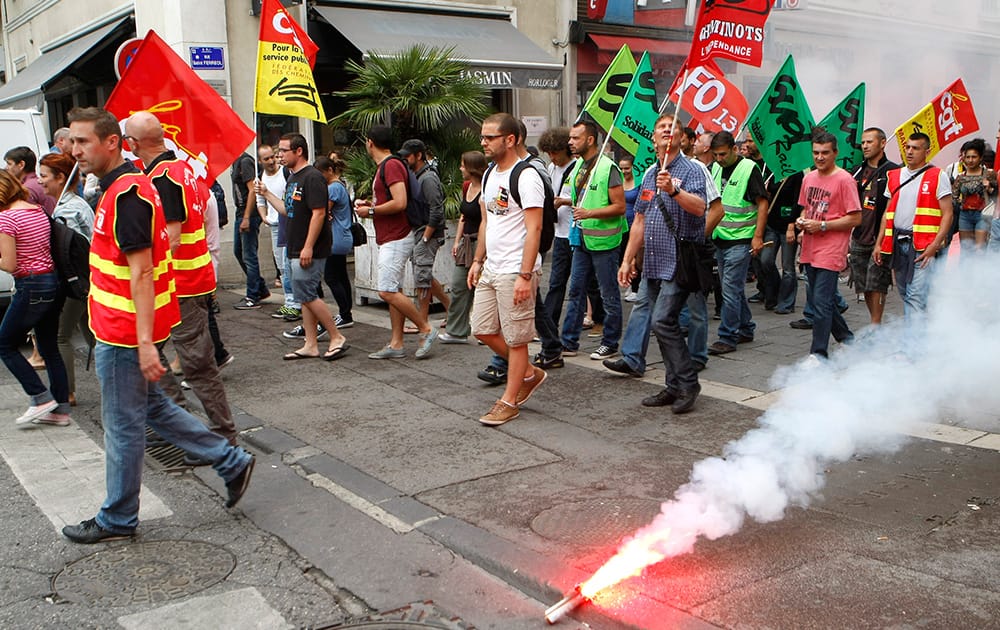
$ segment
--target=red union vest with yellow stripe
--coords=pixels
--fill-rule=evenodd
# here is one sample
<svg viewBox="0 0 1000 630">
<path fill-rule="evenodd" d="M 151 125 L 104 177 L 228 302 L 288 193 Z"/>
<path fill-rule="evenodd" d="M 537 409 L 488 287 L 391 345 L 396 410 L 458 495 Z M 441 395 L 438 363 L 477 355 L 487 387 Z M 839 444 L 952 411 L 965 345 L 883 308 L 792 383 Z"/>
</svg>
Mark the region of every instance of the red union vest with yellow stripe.
<svg viewBox="0 0 1000 630">
<path fill-rule="evenodd" d="M 940 230 L 942 214 L 937 192 L 940 169 L 932 166 L 922 174 L 920 182 L 909 184 L 919 186 L 913 225 L 913 247 L 915 251 L 922 252 L 933 242 Z M 894 216 L 899 198 L 899 194 L 893 194 L 885 212 L 885 230 L 880 247 L 881 254 L 891 254 L 893 247 Z M 888 172 L 887 190 L 896 191 L 900 188 L 902 169 L 895 169 Z"/>
<path fill-rule="evenodd" d="M 121 195 L 134 190 L 139 198 L 153 206 L 151 231 L 152 241 L 151 255 L 153 268 L 154 306 L 153 343 L 158 343 L 168 339 L 172 328 L 181 321 L 175 290 L 169 243 L 164 216 L 157 192 L 150 180 L 143 173 L 131 172 L 119 176 L 101 196 L 95 217 L 94 235 L 90 251 L 91 288 L 88 300 L 91 329 L 98 340 L 111 345 L 126 347 L 137 347 L 136 311 L 131 289 L 128 261 L 117 240 L 115 229 L 118 200 Z"/>
<path fill-rule="evenodd" d="M 188 164 L 173 157 L 157 162 L 147 174 L 151 181 L 164 177 L 181 189 L 186 219 L 181 225 L 180 244 L 172 254 L 172 262 L 178 298 L 204 295 L 213 292 L 216 288 L 216 279 L 211 257 L 208 248 L 204 223 L 205 198 L 194 173 Z"/>
</svg>

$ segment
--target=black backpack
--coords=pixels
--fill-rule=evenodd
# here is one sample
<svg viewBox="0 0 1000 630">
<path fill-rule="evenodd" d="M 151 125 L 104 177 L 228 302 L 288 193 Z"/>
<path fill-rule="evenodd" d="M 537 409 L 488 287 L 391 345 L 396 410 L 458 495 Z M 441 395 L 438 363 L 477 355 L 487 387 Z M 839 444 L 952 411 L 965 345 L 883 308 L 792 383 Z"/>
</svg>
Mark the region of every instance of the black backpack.
<svg viewBox="0 0 1000 630">
<path fill-rule="evenodd" d="M 90 244 L 86 237 L 71 228 L 61 219 L 54 219 L 49 216 L 50 228 L 50 241 L 51 253 L 59 278 L 67 296 L 75 299 L 82 300 L 86 298 L 89 292 L 89 262 Z"/>
<path fill-rule="evenodd" d="M 220 229 L 224 227 L 228 224 L 228 212 L 226 206 L 226 200 L 224 190 L 217 180 L 215 181 L 210 188 L 210 192 L 214 195 L 217 205 L 219 220 L 219 225 Z"/>
<path fill-rule="evenodd" d="M 555 226 L 558 221 L 558 214 L 554 203 L 555 195 L 547 173 L 543 174 L 530 163 L 532 158 L 518 161 L 513 168 L 510 176 L 511 196 L 518 205 L 522 207 L 518 184 L 521 172 L 526 168 L 534 168 L 538 172 L 543 184 L 544 194 L 542 221 L 542 226 L 539 247 L 539 254 L 545 254 L 550 250 L 554 239 Z M 495 163 L 490 165 L 483 177 L 484 183 L 495 167 Z"/>
<path fill-rule="evenodd" d="M 408 178 L 406 182 L 407 195 L 406 217 L 412 229 L 424 227 L 429 223 L 429 208 L 422 197 L 421 190 L 415 174 L 409 167 L 405 160 L 395 155 L 390 155 L 378 168 L 378 175 L 383 185 L 388 192 L 390 201 L 392 198 L 391 191 L 386 181 L 384 170 L 386 163 L 390 160 L 399 160 L 408 174 Z"/>
</svg>

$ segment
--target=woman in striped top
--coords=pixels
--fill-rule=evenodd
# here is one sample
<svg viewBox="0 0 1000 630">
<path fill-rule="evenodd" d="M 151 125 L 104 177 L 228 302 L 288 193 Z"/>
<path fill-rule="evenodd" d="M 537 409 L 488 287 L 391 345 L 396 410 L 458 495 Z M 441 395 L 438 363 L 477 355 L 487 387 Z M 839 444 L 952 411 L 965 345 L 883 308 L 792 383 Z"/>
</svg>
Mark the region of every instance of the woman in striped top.
<svg viewBox="0 0 1000 630">
<path fill-rule="evenodd" d="M 0 325 L 0 359 L 20 383 L 30 398 L 30 407 L 15 421 L 19 426 L 48 425 L 65 426 L 69 424 L 68 384 L 65 367 L 57 347 L 58 322 L 64 299 L 51 254 L 49 218 L 41 207 L 28 202 L 28 193 L 15 176 L 0 169 L 0 267 L 15 277 L 15 293 Z M 44 385 L 38 375 L 21 353 L 19 347 L 28 332 L 34 329 L 40 353 L 45 361 L 51 390 Z"/>
</svg>

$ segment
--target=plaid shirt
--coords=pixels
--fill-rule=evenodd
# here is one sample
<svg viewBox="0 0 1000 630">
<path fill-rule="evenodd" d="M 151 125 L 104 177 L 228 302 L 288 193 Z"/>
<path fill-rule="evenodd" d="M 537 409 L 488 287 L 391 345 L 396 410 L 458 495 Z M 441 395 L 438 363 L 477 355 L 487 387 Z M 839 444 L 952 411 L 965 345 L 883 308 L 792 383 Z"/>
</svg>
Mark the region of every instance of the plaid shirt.
<svg viewBox="0 0 1000 630">
<path fill-rule="evenodd" d="M 659 164 L 654 164 L 644 174 L 635 208 L 636 214 L 644 214 L 644 244 L 643 277 L 649 279 L 673 280 L 676 263 L 676 244 L 673 234 L 668 228 L 656 199 L 656 177 L 660 169 Z M 678 154 L 666 167 L 674 181 L 674 186 L 705 199 L 706 178 L 701 170 L 682 154 Z M 676 201 L 664 192 L 659 192 L 663 207 L 669 213 L 681 239 L 704 241 L 705 216 L 696 217 L 683 210 Z"/>
</svg>

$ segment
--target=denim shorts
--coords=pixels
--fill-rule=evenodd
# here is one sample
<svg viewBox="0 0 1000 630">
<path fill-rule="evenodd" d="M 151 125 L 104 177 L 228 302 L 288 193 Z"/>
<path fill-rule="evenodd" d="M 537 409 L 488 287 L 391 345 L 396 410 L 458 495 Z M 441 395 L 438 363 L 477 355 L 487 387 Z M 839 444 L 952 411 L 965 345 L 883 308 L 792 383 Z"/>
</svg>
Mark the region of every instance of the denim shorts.
<svg viewBox="0 0 1000 630">
<path fill-rule="evenodd" d="M 990 231 L 992 222 L 992 216 L 977 210 L 961 210 L 958 219 L 958 227 L 960 231 L 982 231 L 986 232 Z"/>
<path fill-rule="evenodd" d="M 311 264 L 308 268 L 302 269 L 299 258 L 290 259 L 292 291 L 295 299 L 301 305 L 318 299 L 318 288 L 324 272 L 326 259 L 313 259 Z"/>
<path fill-rule="evenodd" d="M 378 255 L 378 275 L 377 290 L 389 293 L 401 291 L 407 263 L 413 251 L 413 237 L 410 235 L 398 240 L 387 242 L 379 246 Z"/>
</svg>

